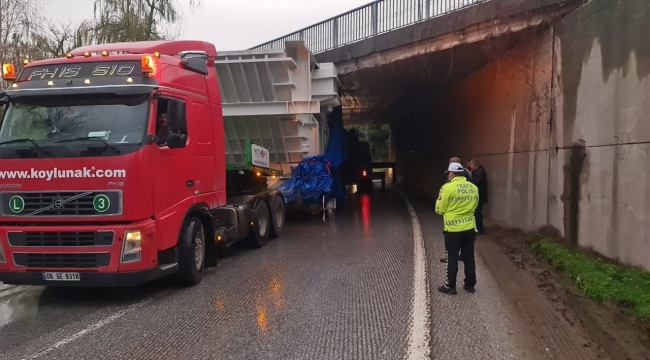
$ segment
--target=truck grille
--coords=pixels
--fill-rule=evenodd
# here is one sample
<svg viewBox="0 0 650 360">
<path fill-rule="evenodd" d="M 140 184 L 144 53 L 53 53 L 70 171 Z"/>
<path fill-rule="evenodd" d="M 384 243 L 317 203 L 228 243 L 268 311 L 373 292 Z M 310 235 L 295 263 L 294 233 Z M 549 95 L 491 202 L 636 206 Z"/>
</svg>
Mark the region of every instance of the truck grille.
<svg viewBox="0 0 650 360">
<path fill-rule="evenodd" d="M 96 268 L 102 266 L 107 266 L 110 262 L 110 254 L 105 253 L 99 254 L 26 254 L 16 253 L 14 256 L 15 265 L 22 266 L 29 268 Z"/>
<path fill-rule="evenodd" d="M 8 235 L 8 241 L 11 246 L 55 247 L 74 246 L 112 246 L 114 239 L 114 231 L 79 231 L 77 232 L 10 232 Z"/>
<path fill-rule="evenodd" d="M 36 192 L 14 193 L 3 193 L 0 195 L 2 200 L 1 208 L 3 215 L 14 216 L 45 217 L 65 217 L 121 215 L 122 211 L 122 195 L 121 191 L 76 191 L 74 192 Z M 102 200 L 98 200 L 101 196 Z"/>
</svg>

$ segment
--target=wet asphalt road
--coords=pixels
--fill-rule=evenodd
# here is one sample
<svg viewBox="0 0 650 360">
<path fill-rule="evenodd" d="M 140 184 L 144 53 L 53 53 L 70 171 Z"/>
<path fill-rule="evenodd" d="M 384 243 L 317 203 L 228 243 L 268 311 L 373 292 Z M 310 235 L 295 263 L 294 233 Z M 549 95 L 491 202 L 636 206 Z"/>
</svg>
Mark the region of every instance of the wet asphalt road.
<svg viewBox="0 0 650 360">
<path fill-rule="evenodd" d="M 160 283 L 136 289 L 99 289 L 93 290 L 33 288 L 0 301 L 0 358 L 20 359 L 33 354 L 42 359 L 84 359 L 109 358 L 158 359 L 162 357 L 176 359 L 317 359 L 401 358 L 405 352 L 413 277 L 413 251 L 409 215 L 396 192 L 377 193 L 373 196 L 359 196 L 351 201 L 352 208 L 329 219 L 325 225 L 318 217 L 306 222 L 290 222 L 283 237 L 258 250 L 234 249 L 221 259 L 218 267 L 209 270 L 201 283 L 195 287 L 180 289 Z"/>
<path fill-rule="evenodd" d="M 202 283 L 190 288 L 179 288 L 160 282 L 133 289 L 71 289 L 31 288 L 0 299 L 0 359 L 378 359 L 407 359 L 412 322 L 411 311 L 414 299 L 414 245 L 411 218 L 404 202 L 396 190 L 389 190 L 353 196 L 346 211 L 330 216 L 325 225 L 318 216 L 309 221 L 289 222 L 282 238 L 271 241 L 265 248 L 254 250 L 235 248 L 222 257 L 217 268 L 208 269 Z M 426 245 L 427 260 L 426 269 L 431 293 L 427 295 L 431 313 L 427 345 L 434 359 L 494 359 L 519 358 L 516 341 L 508 335 L 509 320 L 493 282 L 479 260 L 479 291 L 472 296 L 461 291 L 455 298 L 434 291 L 442 280 L 445 268 L 438 260 L 442 253 L 441 225 L 429 206 L 412 199 L 421 223 Z"/>
</svg>

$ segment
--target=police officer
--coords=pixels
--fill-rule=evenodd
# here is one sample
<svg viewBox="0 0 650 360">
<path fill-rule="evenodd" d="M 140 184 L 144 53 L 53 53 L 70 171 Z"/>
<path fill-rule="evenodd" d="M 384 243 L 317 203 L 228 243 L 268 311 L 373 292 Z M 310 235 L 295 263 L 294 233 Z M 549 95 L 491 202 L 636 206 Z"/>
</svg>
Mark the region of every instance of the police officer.
<svg viewBox="0 0 650 360">
<path fill-rule="evenodd" d="M 478 205 L 479 198 L 477 187 L 468 181 L 464 175 L 464 168 L 460 163 L 454 162 L 449 165 L 447 173 L 450 181 L 442 186 L 436 204 L 436 213 L 443 216 L 444 226 L 444 236 L 447 261 L 445 282 L 443 286 L 438 287 L 438 291 L 447 294 L 456 295 L 456 282 L 459 257 L 463 257 L 465 273 L 465 279 L 464 290 L 473 293 L 476 282 L 476 275 L 474 253 L 474 243 L 476 238 L 474 213 Z"/>
<path fill-rule="evenodd" d="M 472 177 L 471 173 L 467 168 L 463 168 L 463 175 L 466 179 L 467 180 L 471 182 L 472 181 Z M 461 163 L 461 159 L 458 157 L 452 157 L 449 162 L 449 164 L 456 163 Z M 447 258 L 445 257 L 440 259 L 440 262 L 447 262 Z M 447 182 L 451 181 L 448 176 L 447 181 Z M 462 254 L 459 260 L 462 261 Z"/>
</svg>

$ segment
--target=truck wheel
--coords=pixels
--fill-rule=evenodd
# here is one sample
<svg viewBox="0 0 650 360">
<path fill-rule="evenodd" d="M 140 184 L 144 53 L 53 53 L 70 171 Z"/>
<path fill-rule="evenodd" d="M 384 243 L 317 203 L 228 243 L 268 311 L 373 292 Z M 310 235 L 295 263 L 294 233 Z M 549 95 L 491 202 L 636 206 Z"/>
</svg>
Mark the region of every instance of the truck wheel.
<svg viewBox="0 0 650 360">
<path fill-rule="evenodd" d="M 178 247 L 179 253 L 179 270 L 177 275 L 177 279 L 180 284 L 187 285 L 198 284 L 201 280 L 205 264 L 205 234 L 202 223 L 197 217 L 189 217 L 185 222 L 181 231 L 181 236 Z"/>
<path fill-rule="evenodd" d="M 249 245 L 256 248 L 260 248 L 266 246 L 270 234 L 271 224 L 269 211 L 266 202 L 260 201 L 255 208 L 253 221 L 254 223 L 254 227 L 248 237 L 248 241 Z"/>
<path fill-rule="evenodd" d="M 272 223 L 270 237 L 273 238 L 278 238 L 282 235 L 286 219 L 285 206 L 283 198 L 280 196 L 276 196 L 273 201 L 271 209 L 271 217 Z"/>
</svg>

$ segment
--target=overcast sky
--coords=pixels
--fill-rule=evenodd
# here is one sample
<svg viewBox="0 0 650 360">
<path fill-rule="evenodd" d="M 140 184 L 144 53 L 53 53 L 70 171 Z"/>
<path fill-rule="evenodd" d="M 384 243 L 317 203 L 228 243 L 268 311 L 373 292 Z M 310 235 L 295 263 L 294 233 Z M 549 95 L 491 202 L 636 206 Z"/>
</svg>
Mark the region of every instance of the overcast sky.
<svg viewBox="0 0 650 360">
<path fill-rule="evenodd" d="M 218 50 L 240 50 L 249 48 L 300 29 L 370 2 L 372 0 L 328 0 L 324 1 L 306 0 L 203 0 L 203 6 L 192 13 L 188 7 L 189 0 L 175 0 L 183 5 L 183 20 L 180 38 L 202 40 L 214 43 Z M 54 20 L 66 22 L 70 20 L 74 22 L 92 18 L 94 0 L 47 0 L 46 16 Z"/>
</svg>

